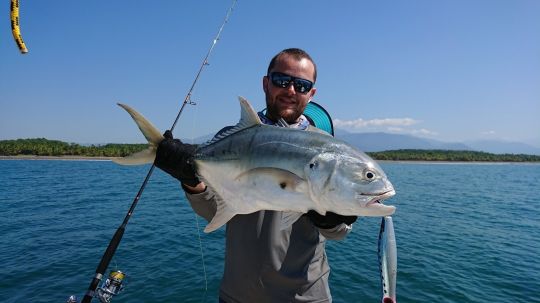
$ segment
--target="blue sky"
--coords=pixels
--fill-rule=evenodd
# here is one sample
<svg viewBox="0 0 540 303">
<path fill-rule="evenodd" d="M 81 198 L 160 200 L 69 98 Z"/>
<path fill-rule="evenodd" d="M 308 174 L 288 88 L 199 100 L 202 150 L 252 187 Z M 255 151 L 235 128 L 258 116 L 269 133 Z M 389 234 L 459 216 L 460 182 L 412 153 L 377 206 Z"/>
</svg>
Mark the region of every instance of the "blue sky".
<svg viewBox="0 0 540 303">
<path fill-rule="evenodd" d="M 335 120 L 335 125 L 356 132 L 382 131 L 415 135 L 445 141 L 488 139 L 518 141 L 540 146 L 540 0 L 496 1 L 252 1 L 240 0 L 196 87 L 192 99 L 199 105 L 186 108 L 175 131 L 176 137 L 189 138 L 214 133 L 224 126 L 236 123 L 239 117 L 238 94 L 248 98 L 257 109 L 265 108 L 261 82 L 271 56 L 284 48 L 299 47 L 308 51 L 317 62 L 319 74 L 315 100 L 326 107 Z M 29 50 L 27 55 L 20 55 L 11 35 L 8 4 L 0 16 L 0 114 L 0 139 L 29 138 L 42 137 L 80 143 L 144 142 L 144 138 L 125 112 L 116 106 L 116 102 L 126 103 L 137 109 L 162 130 L 169 128 L 232 1 L 205 0 L 193 1 L 69 1 L 65 0 L 35 1 L 21 0 L 21 32 Z"/>
</svg>

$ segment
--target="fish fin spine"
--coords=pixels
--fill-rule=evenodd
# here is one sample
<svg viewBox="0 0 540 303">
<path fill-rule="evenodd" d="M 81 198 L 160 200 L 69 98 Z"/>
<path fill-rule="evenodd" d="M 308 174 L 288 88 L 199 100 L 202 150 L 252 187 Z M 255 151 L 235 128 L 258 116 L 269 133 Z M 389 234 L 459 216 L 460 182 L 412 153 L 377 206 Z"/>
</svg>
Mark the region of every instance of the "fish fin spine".
<svg viewBox="0 0 540 303">
<path fill-rule="evenodd" d="M 259 125 L 263 125 L 258 116 L 257 113 L 250 104 L 248 100 L 243 97 L 239 96 L 239 98 L 241 109 L 241 117 L 239 121 L 235 126 L 216 136 L 209 141 L 201 145 L 201 147 L 210 145 L 244 129 Z"/>
</svg>

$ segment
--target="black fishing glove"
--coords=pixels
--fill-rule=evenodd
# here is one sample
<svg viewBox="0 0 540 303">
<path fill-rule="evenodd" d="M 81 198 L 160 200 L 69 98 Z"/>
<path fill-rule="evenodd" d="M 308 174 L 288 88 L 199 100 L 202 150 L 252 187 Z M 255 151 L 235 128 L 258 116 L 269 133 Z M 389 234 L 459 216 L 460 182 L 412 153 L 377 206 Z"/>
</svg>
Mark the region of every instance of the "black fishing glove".
<svg viewBox="0 0 540 303">
<path fill-rule="evenodd" d="M 327 212 L 324 216 L 320 214 L 313 210 L 309 210 L 307 215 L 311 220 L 314 224 L 316 226 L 320 228 L 326 229 L 330 229 L 335 227 L 343 223 L 350 225 L 357 220 L 357 216 L 347 216 L 339 215 L 335 213 L 331 212 Z"/>
<path fill-rule="evenodd" d="M 191 144 L 184 144 L 178 139 L 173 139 L 173 135 L 169 129 L 164 134 L 165 139 L 160 142 L 158 146 L 154 163 L 158 167 L 180 181 L 183 184 L 194 187 L 201 182 L 196 175 L 193 164 L 193 160 L 197 145 Z"/>
</svg>

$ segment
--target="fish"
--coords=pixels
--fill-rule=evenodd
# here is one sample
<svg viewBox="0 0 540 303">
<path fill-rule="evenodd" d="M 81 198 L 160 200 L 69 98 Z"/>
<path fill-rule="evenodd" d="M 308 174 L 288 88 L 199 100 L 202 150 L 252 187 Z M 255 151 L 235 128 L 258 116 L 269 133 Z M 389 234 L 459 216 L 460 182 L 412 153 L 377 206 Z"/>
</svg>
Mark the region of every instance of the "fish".
<svg viewBox="0 0 540 303">
<path fill-rule="evenodd" d="M 391 216 L 384 216 L 381 221 L 378 243 L 378 256 L 382 290 L 382 303 L 396 303 L 396 291 L 397 269 L 397 249 L 394 230 L 393 221 Z"/>
<path fill-rule="evenodd" d="M 245 98 L 240 97 L 241 117 L 238 124 L 219 134 L 209 141 L 198 146 L 194 156 L 194 164 L 198 177 L 215 193 L 217 208 L 216 214 L 204 229 L 205 232 L 211 232 L 221 227 L 237 214 L 247 214 L 263 210 L 283 211 L 281 226 L 283 229 L 291 225 L 302 215 L 312 210 L 324 216 L 328 212 L 351 216 L 386 216 L 395 213 L 395 206 L 383 205 L 383 201 L 395 195 L 395 190 L 382 169 L 372 158 L 344 141 L 335 138 L 327 134 L 290 128 L 266 125 L 261 122 L 256 112 Z M 124 104 L 118 104 L 129 113 L 148 141 L 149 148 L 133 155 L 113 160 L 117 163 L 127 165 L 150 163 L 154 161 L 157 147 L 163 136 L 154 126 L 135 110 Z"/>
</svg>

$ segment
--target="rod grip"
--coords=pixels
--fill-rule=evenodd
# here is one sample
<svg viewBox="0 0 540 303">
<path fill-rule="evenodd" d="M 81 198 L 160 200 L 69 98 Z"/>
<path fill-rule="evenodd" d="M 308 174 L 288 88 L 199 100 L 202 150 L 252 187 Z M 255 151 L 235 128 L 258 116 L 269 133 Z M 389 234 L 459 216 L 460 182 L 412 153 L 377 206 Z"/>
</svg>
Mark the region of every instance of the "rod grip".
<svg viewBox="0 0 540 303">
<path fill-rule="evenodd" d="M 96 270 L 96 274 L 91 283 L 81 303 L 90 303 L 99 284 L 115 252 L 119 245 L 124 233 L 125 229 L 123 225 L 118 228 L 110 242 Z"/>
</svg>

